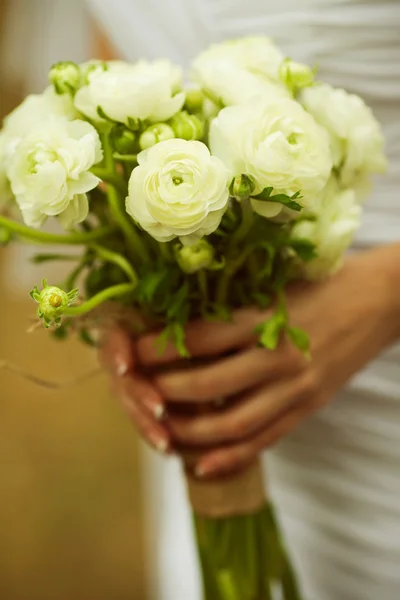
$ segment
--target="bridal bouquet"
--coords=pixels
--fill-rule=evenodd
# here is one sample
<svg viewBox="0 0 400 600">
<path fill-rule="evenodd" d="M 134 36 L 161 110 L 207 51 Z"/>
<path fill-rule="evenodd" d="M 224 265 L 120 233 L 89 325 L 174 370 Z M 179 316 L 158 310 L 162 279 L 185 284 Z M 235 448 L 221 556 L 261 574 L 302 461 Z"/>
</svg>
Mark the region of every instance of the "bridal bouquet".
<svg viewBox="0 0 400 600">
<path fill-rule="evenodd" d="M 61 339 L 75 332 L 86 342 L 96 344 L 95 332 L 116 321 L 137 334 L 147 329 L 159 329 L 159 351 L 172 342 L 184 359 L 191 360 L 185 342 L 185 326 L 192 319 L 230 319 L 233 308 L 258 304 L 268 316 L 257 332 L 260 345 L 273 352 L 284 336 L 309 357 L 308 333 L 291 325 L 285 303 L 285 287 L 295 279 L 319 280 L 338 269 L 361 219 L 362 203 L 370 187 L 371 174 L 384 171 L 383 138 L 377 121 L 361 98 L 315 80 L 314 69 L 284 57 L 267 37 L 251 37 L 214 45 L 194 60 L 190 73 L 191 86 L 183 85 L 181 69 L 167 60 L 133 63 L 92 61 L 79 65 L 69 62 L 58 63 L 50 70 L 50 86 L 40 95 L 30 96 L 6 118 L 0 136 L 0 243 L 19 241 L 58 245 L 61 251 L 37 254 L 36 262 L 72 260 L 73 268 L 65 281 L 44 282 L 30 293 L 37 304 L 37 317 Z M 184 458 L 207 600 L 269 600 L 275 595 L 290 600 L 301 598 L 271 508 L 266 498 L 259 464 L 216 483 L 199 482 L 191 471 L 192 456 Z M 63 251 L 68 245 L 80 248 L 74 253 Z M 42 229 L 50 219 L 54 227 Z"/>
</svg>

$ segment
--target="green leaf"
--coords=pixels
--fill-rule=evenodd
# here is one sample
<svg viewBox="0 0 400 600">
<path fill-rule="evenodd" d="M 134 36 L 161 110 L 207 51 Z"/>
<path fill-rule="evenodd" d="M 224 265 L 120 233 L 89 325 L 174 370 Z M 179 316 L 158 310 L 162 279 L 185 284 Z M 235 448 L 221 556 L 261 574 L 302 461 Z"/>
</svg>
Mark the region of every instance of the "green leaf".
<svg viewBox="0 0 400 600">
<path fill-rule="evenodd" d="M 169 342 L 172 342 L 175 346 L 179 354 L 183 358 L 190 358 L 190 354 L 187 348 L 185 343 L 185 339 L 186 335 L 184 325 L 177 322 L 173 322 L 166 326 L 158 338 L 156 342 L 157 352 L 160 357 L 164 353 Z"/>
<path fill-rule="evenodd" d="M 164 269 L 162 270 L 150 272 L 144 276 L 141 280 L 139 285 L 137 289 L 137 295 L 146 302 L 151 302 L 159 287 L 167 278 L 169 273 L 168 269 Z"/>
<path fill-rule="evenodd" d="M 275 350 L 279 343 L 282 332 L 284 330 L 286 323 L 285 317 L 281 312 L 277 312 L 268 320 L 263 323 L 257 327 L 255 331 L 259 334 L 259 341 L 261 345 L 266 348 L 271 350 Z"/>
<path fill-rule="evenodd" d="M 168 305 L 167 314 L 167 319 L 172 320 L 179 315 L 182 309 L 183 304 L 184 304 L 188 297 L 189 291 L 189 282 L 186 280 L 176 293 L 172 297 Z"/>
<path fill-rule="evenodd" d="M 257 195 L 252 197 L 257 200 L 264 201 L 273 202 L 282 204 L 288 208 L 297 211 L 301 211 L 303 207 L 300 203 L 295 200 L 301 198 L 300 191 L 296 192 L 291 196 L 284 194 L 279 194 L 271 195 L 274 188 L 272 187 L 266 187 L 261 193 Z"/>
<path fill-rule="evenodd" d="M 179 323 L 174 323 L 172 327 L 173 327 L 173 334 L 174 338 L 173 340 L 176 348 L 179 354 L 183 358 L 190 358 L 190 354 L 187 348 L 185 343 L 186 335 L 185 329 L 183 325 Z"/>
<path fill-rule="evenodd" d="M 286 330 L 286 333 L 290 341 L 308 358 L 310 358 L 310 340 L 308 334 L 303 330 L 299 328 L 289 326 Z"/>
<path fill-rule="evenodd" d="M 316 251 L 316 245 L 310 241 L 306 239 L 302 239 L 294 239 L 290 242 L 290 246 L 303 261 L 307 262 L 316 258 L 318 255 Z"/>
</svg>

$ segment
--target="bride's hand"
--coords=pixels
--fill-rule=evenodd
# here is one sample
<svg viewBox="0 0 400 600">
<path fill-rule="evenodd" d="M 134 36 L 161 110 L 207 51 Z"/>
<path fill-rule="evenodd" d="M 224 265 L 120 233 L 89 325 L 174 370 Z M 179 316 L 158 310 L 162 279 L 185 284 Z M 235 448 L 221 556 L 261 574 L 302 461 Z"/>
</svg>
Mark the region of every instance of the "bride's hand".
<svg viewBox="0 0 400 600">
<path fill-rule="evenodd" d="M 235 312 L 233 323 L 197 322 L 190 324 L 187 330 L 187 345 L 192 356 L 211 359 L 209 365 L 189 369 L 178 369 L 155 375 L 154 384 L 168 403 L 180 405 L 190 402 L 206 403 L 217 398 L 228 398 L 225 409 L 195 417 L 169 416 L 168 426 L 174 440 L 184 446 L 206 447 L 197 465 L 198 476 L 209 477 L 240 468 L 253 460 L 263 448 L 268 447 L 291 430 L 308 415 L 322 406 L 358 371 L 398 337 L 400 326 L 398 253 L 397 247 L 368 252 L 350 259 L 340 272 L 324 283 L 294 286 L 287 294 L 291 324 L 305 329 L 310 334 L 312 360 L 308 361 L 286 341 L 282 341 L 277 351 L 271 352 L 256 346 L 254 327 L 268 317 L 268 313 L 249 308 Z M 177 360 L 176 350 L 170 346 L 161 358 L 155 350 L 155 335 L 149 335 L 138 341 L 138 356 L 141 363 L 152 368 Z"/>
<path fill-rule="evenodd" d="M 136 352 L 136 346 L 129 334 L 116 327 L 107 334 L 99 350 L 99 359 L 101 363 L 110 373 L 113 393 L 120 401 L 124 409 L 143 437 L 154 447 L 159 451 L 166 452 L 170 449 L 171 445 L 170 435 L 162 420 L 165 413 L 165 406 L 162 396 L 149 379 L 144 376 L 137 367 Z"/>
</svg>

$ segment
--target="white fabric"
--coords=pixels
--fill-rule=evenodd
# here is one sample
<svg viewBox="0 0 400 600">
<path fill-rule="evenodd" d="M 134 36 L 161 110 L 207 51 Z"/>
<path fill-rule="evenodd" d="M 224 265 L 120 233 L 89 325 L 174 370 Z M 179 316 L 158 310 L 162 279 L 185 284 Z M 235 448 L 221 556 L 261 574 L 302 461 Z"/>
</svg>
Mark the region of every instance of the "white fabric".
<svg viewBox="0 0 400 600">
<path fill-rule="evenodd" d="M 400 593 L 400 347 L 392 349 L 359 374 L 329 407 L 322 411 L 286 440 L 269 457 L 270 486 L 304 584 L 306 600 L 398 600 Z M 292 58 L 318 65 L 321 78 L 361 94 L 373 107 L 384 127 L 391 173 L 378 181 L 355 244 L 359 248 L 400 239 L 400 1 L 393 0 L 89 0 L 92 6 L 123 54 L 132 59 L 165 55 L 184 65 L 209 42 L 254 33 L 269 33 Z M 154 526 L 153 558 L 159 569 L 151 600 L 200 600 L 200 593 L 187 509 L 177 463 L 171 460 L 167 466 L 151 455 L 149 462 L 152 468 L 150 508 Z"/>
</svg>

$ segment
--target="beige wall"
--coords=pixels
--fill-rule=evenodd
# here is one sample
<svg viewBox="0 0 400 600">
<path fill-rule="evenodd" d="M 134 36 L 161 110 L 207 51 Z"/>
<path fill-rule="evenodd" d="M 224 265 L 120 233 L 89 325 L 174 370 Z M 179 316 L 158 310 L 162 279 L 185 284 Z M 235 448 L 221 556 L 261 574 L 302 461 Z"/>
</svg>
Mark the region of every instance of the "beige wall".
<svg viewBox="0 0 400 600">
<path fill-rule="evenodd" d="M 0 371 L 0 599 L 7 600 L 145 600 L 142 504 L 137 439 L 130 425 L 108 393 L 108 383 L 104 376 L 75 388 L 57 392 L 45 391 L 7 372 Z M 54 342 L 43 330 L 29 335 L 25 331 L 36 308 L 28 295 L 25 272 L 21 270 L 21 257 L 9 248 L 0 250 L 0 358 L 8 358 L 33 373 L 60 381 L 93 368 L 96 359 L 93 353 L 75 341 L 66 343 Z M 16 101 L 23 86 L 14 81 L 13 89 L 1 89 L 1 110 L 9 109 Z M 0 0 L 0 26 L 4 8 L 4 0 Z M 41 276 L 47 273 L 41 267 Z"/>
</svg>

